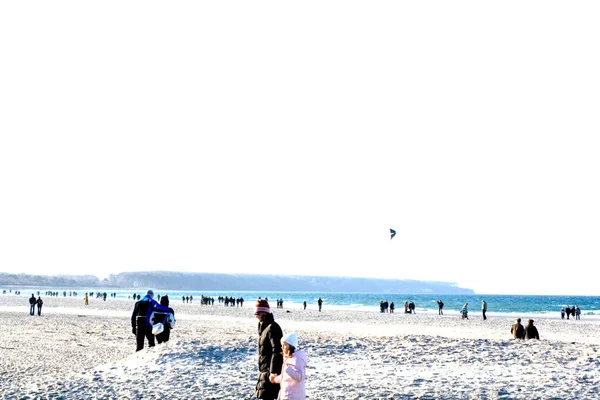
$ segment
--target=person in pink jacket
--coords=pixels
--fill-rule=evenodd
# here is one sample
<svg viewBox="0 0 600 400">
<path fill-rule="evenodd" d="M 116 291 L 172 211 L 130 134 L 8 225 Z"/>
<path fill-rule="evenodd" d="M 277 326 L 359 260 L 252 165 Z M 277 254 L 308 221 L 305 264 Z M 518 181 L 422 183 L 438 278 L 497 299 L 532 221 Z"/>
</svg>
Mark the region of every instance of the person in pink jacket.
<svg viewBox="0 0 600 400">
<path fill-rule="evenodd" d="M 284 336 L 281 340 L 284 359 L 283 361 L 282 372 L 280 375 L 271 374 L 270 379 L 272 383 L 280 384 L 280 388 L 278 400 L 306 400 L 305 388 L 306 368 L 308 359 L 306 351 L 301 350 L 297 350 L 298 341 L 296 333 L 292 332 Z"/>
</svg>

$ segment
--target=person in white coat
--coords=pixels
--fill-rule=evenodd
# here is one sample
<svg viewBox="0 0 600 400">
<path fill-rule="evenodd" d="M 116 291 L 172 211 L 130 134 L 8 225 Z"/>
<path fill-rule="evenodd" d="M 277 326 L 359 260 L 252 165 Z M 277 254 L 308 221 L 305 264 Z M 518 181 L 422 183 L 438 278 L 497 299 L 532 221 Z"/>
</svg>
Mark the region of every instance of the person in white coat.
<svg viewBox="0 0 600 400">
<path fill-rule="evenodd" d="M 282 373 L 279 375 L 271 374 L 270 379 L 272 383 L 280 384 L 280 388 L 278 400 L 306 400 L 305 386 L 306 374 L 306 367 L 308 359 L 306 351 L 297 349 L 298 343 L 298 339 L 296 333 L 292 332 L 284 336 L 281 340 L 284 359 L 282 369 Z"/>
</svg>

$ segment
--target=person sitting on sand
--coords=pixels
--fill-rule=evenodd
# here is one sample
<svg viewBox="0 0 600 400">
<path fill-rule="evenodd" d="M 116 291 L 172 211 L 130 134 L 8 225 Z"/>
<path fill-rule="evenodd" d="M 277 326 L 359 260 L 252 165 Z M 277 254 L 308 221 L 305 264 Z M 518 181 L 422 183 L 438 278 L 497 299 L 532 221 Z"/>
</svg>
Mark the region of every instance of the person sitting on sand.
<svg viewBox="0 0 600 400">
<path fill-rule="evenodd" d="M 147 294 L 140 300 L 136 302 L 134 308 L 131 319 L 132 329 L 133 334 L 136 335 L 136 351 L 143 350 L 145 338 L 148 340 L 148 346 L 152 348 L 155 344 L 154 336 L 152 333 L 151 316 L 154 311 L 170 312 L 169 308 L 162 306 L 153 299 L 155 293 L 151 290 L 148 290 Z"/>
<path fill-rule="evenodd" d="M 521 319 L 517 317 L 516 322 L 516 323 L 512 325 L 511 329 L 511 333 L 515 339 L 525 339 L 525 329 L 521 323 Z"/>
<path fill-rule="evenodd" d="M 292 332 L 283 337 L 281 340 L 283 355 L 283 362 L 282 371 L 280 375 L 271 374 L 269 378 L 272 384 L 280 384 L 280 388 L 278 400 L 306 400 L 305 388 L 306 368 L 308 359 L 306 351 L 301 350 L 297 350 L 298 344 L 297 335 Z"/>
<path fill-rule="evenodd" d="M 529 319 L 528 324 L 525 328 L 525 338 L 528 339 L 540 339 L 537 328 L 533 325 L 534 321 L 535 320 Z"/>
<path fill-rule="evenodd" d="M 461 311 L 461 319 L 468 319 L 468 303 L 465 303 L 462 308 Z"/>
</svg>

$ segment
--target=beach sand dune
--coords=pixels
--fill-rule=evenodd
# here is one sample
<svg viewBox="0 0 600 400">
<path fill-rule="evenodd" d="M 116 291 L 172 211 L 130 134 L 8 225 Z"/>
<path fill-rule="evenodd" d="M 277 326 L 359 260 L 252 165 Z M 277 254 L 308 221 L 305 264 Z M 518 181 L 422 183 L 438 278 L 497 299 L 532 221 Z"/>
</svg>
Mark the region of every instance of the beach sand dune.
<svg viewBox="0 0 600 400">
<path fill-rule="evenodd" d="M 595 321 L 564 321 L 549 318 L 536 320 L 542 341 L 517 341 L 510 338 L 511 319 L 493 317 L 484 322 L 475 315 L 465 322 L 453 316 L 388 314 L 360 311 L 272 310 L 285 333 L 293 330 L 298 333 L 301 347 L 308 351 L 307 392 L 309 399 L 583 399 L 600 398 L 600 324 Z M 28 315 L 27 296 L 0 295 L 0 375 L 0 398 L 55 398 L 76 399 L 107 398 L 248 399 L 252 396 L 257 374 L 256 352 L 257 326 L 251 307 L 237 308 L 171 303 L 177 314 L 177 324 L 168 343 L 135 353 L 135 339 L 130 327 L 130 315 L 134 301 L 92 299 L 89 306 L 84 306 L 81 298 L 46 298 L 42 317 Z"/>
</svg>

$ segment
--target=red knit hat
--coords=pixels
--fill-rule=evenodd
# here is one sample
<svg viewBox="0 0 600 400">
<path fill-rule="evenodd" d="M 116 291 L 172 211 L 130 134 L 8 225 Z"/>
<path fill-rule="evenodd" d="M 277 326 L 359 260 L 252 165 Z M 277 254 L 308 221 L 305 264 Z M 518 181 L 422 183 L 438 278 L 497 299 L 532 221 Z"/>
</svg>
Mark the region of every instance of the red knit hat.
<svg viewBox="0 0 600 400">
<path fill-rule="evenodd" d="M 261 312 L 270 313 L 270 308 L 268 303 L 267 300 L 262 299 L 258 299 L 256 302 L 255 307 L 255 313 Z"/>
</svg>

